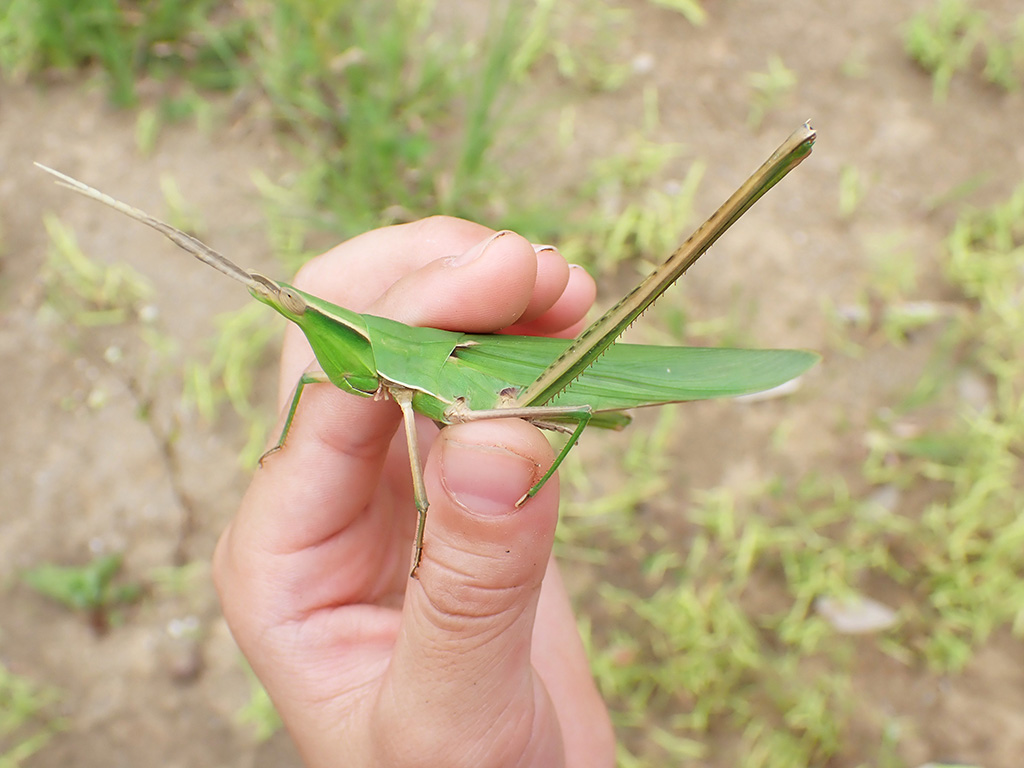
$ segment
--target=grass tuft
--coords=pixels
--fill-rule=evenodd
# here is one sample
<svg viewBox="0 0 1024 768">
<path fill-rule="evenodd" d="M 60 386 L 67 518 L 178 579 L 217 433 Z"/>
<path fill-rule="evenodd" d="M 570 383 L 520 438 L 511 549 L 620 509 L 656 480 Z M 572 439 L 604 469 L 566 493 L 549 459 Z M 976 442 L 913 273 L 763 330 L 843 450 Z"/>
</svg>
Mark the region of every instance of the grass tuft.
<svg viewBox="0 0 1024 768">
<path fill-rule="evenodd" d="M 951 82 L 956 74 L 970 70 L 977 53 L 986 61 L 981 74 L 988 81 L 1008 91 L 1017 90 L 1024 75 L 1024 14 L 1017 18 L 1014 32 L 1007 36 L 999 34 L 984 11 L 977 10 L 966 0 L 937 0 L 934 5 L 913 16 L 907 25 L 904 36 L 904 45 L 909 56 L 933 77 L 933 100 L 940 104 L 948 98 Z"/>
<path fill-rule="evenodd" d="M 113 0 L 100 0 L 71 6 L 59 0 L 6 0 L 0 7 L 0 69 L 16 80 L 51 71 L 68 71 L 95 65 L 104 73 L 111 101 L 118 106 L 131 106 L 138 102 L 137 81 L 144 76 L 161 80 L 184 79 L 201 88 L 227 90 L 238 86 L 244 73 L 237 63 L 249 41 L 248 24 L 222 12 L 216 0 L 150 0 L 135 5 Z"/>
<path fill-rule="evenodd" d="M 54 216 L 46 215 L 44 221 L 50 240 L 49 254 L 40 276 L 45 289 L 45 306 L 53 310 L 61 317 L 79 326 L 120 324 L 139 317 L 152 293 L 152 288 L 146 279 L 124 264 L 106 265 L 87 256 L 79 247 L 73 233 Z"/>
<path fill-rule="evenodd" d="M 56 732 L 66 727 L 65 722 L 49 713 L 60 698 L 57 691 L 40 685 L 29 679 L 12 673 L 5 665 L 0 664 L 0 768 L 19 768 L 36 753 L 42 750 Z"/>
</svg>

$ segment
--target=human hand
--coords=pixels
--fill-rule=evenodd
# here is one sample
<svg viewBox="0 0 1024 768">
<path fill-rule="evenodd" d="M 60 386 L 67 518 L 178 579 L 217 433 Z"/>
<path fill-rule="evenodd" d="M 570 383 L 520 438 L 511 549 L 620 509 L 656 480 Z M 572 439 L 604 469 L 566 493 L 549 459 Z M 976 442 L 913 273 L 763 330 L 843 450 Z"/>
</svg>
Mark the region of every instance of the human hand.
<svg viewBox="0 0 1024 768">
<path fill-rule="evenodd" d="M 556 477 L 519 509 L 513 506 L 554 457 L 540 431 L 519 419 L 473 422 L 437 430 L 428 422 L 419 425 L 430 509 L 419 579 L 408 578 L 416 517 L 406 450 L 396 404 L 359 398 L 321 384 L 305 389 L 286 447 L 257 472 L 237 515 L 219 540 L 213 569 L 226 618 L 238 643 L 267 690 L 309 767 L 599 767 L 614 764 L 614 743 L 607 711 L 595 688 L 563 584 L 550 554 L 559 503 Z M 583 270 L 569 268 L 557 251 L 535 248 L 517 234 L 490 240 L 492 230 L 466 221 L 437 217 L 410 224 L 380 229 L 341 244 L 301 269 L 296 286 L 330 302 L 410 324 L 470 332 L 574 336 L 595 295 L 594 283 Z M 285 339 L 280 380 L 282 405 L 303 371 L 315 362 L 302 334 L 293 325 Z"/>
</svg>

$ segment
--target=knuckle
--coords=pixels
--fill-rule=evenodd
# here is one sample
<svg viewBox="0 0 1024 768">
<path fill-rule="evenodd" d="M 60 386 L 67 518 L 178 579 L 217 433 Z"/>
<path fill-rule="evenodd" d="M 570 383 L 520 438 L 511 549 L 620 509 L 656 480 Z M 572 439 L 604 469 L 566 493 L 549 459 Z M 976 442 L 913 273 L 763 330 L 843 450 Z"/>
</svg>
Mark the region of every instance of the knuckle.
<svg viewBox="0 0 1024 768">
<path fill-rule="evenodd" d="M 502 631 L 506 625 L 515 621 L 529 603 L 529 595 L 540 587 L 536 585 L 504 585 L 484 584 L 466 574 L 450 572 L 447 578 L 431 578 L 423 585 L 428 609 L 427 619 L 441 632 L 459 634 L 481 631 L 486 627 L 488 632 Z M 506 616 L 505 621 L 495 622 L 495 618 Z M 495 628 L 496 623 L 502 626 Z"/>
</svg>

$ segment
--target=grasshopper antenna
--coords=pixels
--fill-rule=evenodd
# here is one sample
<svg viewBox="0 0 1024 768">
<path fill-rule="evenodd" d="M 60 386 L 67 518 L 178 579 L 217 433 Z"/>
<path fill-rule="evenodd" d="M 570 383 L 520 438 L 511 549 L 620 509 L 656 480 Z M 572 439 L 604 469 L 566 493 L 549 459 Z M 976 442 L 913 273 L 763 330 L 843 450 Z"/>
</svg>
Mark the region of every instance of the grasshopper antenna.
<svg viewBox="0 0 1024 768">
<path fill-rule="evenodd" d="M 65 174 L 35 161 L 36 166 L 58 178 L 58 184 L 104 204 L 160 232 L 180 247 L 192 254 L 198 259 L 224 274 L 242 283 L 252 290 L 265 292 L 265 286 L 250 273 L 239 267 L 222 255 L 197 239 L 159 220 L 140 210 L 120 201 Z"/>
</svg>

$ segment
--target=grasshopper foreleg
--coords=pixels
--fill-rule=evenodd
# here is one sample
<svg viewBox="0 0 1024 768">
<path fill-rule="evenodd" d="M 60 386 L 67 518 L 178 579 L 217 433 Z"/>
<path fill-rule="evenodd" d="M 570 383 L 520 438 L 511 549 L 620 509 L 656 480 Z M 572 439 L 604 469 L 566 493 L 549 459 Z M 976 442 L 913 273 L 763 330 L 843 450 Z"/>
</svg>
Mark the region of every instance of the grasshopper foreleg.
<svg viewBox="0 0 1024 768">
<path fill-rule="evenodd" d="M 282 449 L 295 416 L 302 392 L 307 384 L 326 383 L 330 380 L 323 371 L 305 372 L 301 377 L 294 388 L 283 427 L 277 442 L 260 457 L 258 462 L 261 467 L 265 460 L 271 455 Z"/>
</svg>

